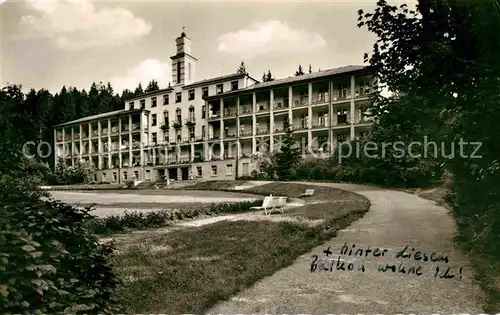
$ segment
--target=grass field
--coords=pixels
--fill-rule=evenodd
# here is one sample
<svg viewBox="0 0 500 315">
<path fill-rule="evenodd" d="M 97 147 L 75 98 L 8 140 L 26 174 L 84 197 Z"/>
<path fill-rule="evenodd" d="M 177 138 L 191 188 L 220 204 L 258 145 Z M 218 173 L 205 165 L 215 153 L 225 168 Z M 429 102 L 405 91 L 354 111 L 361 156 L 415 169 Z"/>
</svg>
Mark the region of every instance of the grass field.
<svg viewBox="0 0 500 315">
<path fill-rule="evenodd" d="M 202 313 L 220 301 L 227 299 L 244 289 L 249 287 L 258 280 L 292 264 L 296 258 L 335 236 L 337 231 L 348 226 L 366 213 L 370 205 L 367 199 L 355 194 L 330 188 L 320 190 L 316 186 L 317 196 L 311 201 L 322 202 L 289 209 L 285 215 L 313 219 L 325 219 L 324 224 L 314 227 L 299 223 L 260 221 L 247 221 L 221 222 L 200 227 L 176 230 L 160 233 L 145 233 L 136 238 L 122 239 L 117 243 L 118 251 L 115 261 L 118 272 L 126 282 L 120 293 L 124 298 L 124 313 Z M 259 187 L 258 193 L 266 194 L 285 195 L 302 193 L 307 186 L 287 183 L 273 183 Z"/>
</svg>

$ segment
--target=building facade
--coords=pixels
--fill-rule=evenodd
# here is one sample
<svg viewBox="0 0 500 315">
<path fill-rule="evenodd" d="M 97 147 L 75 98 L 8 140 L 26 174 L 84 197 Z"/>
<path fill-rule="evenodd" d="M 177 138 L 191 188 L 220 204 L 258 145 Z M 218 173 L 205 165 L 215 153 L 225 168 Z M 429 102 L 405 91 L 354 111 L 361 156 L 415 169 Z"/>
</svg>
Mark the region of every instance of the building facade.
<svg viewBox="0 0 500 315">
<path fill-rule="evenodd" d="M 117 183 L 125 182 L 133 179 L 149 181 L 197 179 L 233 179 L 238 176 L 248 176 L 256 167 L 249 157 L 255 152 L 267 153 L 279 148 L 284 131 L 283 123 L 287 118 L 293 129 L 293 136 L 301 146 L 303 155 L 327 156 L 338 144 L 367 134 L 372 124 L 366 113 L 370 105 L 366 89 L 372 84 L 372 77 L 364 66 L 349 66 L 261 83 L 244 72 L 199 81 L 195 80 L 197 59 L 191 55 L 191 41 L 184 32 L 176 39 L 177 53 L 172 58 L 172 84 L 167 88 L 142 95 L 125 101 L 125 109 L 83 118 L 56 126 L 54 132 L 56 151 L 56 163 L 63 161 L 67 165 L 73 165 L 79 160 L 89 160 L 96 168 L 95 181 Z"/>
</svg>

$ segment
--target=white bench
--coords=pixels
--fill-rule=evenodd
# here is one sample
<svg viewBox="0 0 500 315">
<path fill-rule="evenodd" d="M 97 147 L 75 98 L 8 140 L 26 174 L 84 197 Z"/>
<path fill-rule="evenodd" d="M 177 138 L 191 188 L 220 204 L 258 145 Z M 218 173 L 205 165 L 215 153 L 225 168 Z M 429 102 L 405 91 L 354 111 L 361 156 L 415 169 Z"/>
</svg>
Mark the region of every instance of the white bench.
<svg viewBox="0 0 500 315">
<path fill-rule="evenodd" d="M 304 194 L 303 192 L 299 197 L 300 198 L 306 197 L 310 197 L 314 195 L 314 189 L 307 189 Z"/>
<path fill-rule="evenodd" d="M 284 208 L 286 204 L 287 197 L 278 197 L 268 196 L 266 197 L 265 197 L 261 206 L 255 206 L 250 208 L 250 209 L 255 210 L 264 210 L 264 214 L 266 215 L 270 215 L 271 214 L 273 210 L 277 210 L 281 212 L 282 213 L 284 213 Z"/>
</svg>

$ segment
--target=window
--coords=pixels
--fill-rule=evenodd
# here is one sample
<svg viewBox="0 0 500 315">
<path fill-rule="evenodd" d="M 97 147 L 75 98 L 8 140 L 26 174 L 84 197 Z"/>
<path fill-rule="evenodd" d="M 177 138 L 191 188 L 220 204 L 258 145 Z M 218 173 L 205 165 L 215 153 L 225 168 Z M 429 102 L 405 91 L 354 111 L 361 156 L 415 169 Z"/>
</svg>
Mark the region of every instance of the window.
<svg viewBox="0 0 500 315">
<path fill-rule="evenodd" d="M 178 103 L 182 101 L 182 99 L 181 92 L 177 92 L 176 95 L 176 103 Z"/>
<path fill-rule="evenodd" d="M 150 170 L 146 170 L 145 175 L 145 180 L 150 180 Z"/>
<path fill-rule="evenodd" d="M 233 165 L 231 164 L 227 164 L 226 167 L 226 175 L 232 175 L 233 173 Z"/>
<path fill-rule="evenodd" d="M 156 107 L 157 105 L 157 97 L 153 97 L 151 98 L 152 106 L 150 107 Z"/>
<path fill-rule="evenodd" d="M 157 134 L 158 133 L 154 132 L 152 134 L 152 143 L 156 145 L 157 141 Z"/>
<path fill-rule="evenodd" d="M 189 116 L 188 116 L 190 120 L 194 121 L 195 120 L 195 116 L 194 107 L 190 107 L 189 110 Z"/>
<path fill-rule="evenodd" d="M 94 174 L 94 182 L 97 182 L 97 174 Z"/>
<path fill-rule="evenodd" d="M 347 138 L 347 133 L 341 133 L 337 135 L 337 143 L 341 143 L 346 142 Z"/>
<path fill-rule="evenodd" d="M 104 172 L 102 174 L 103 181 L 105 181 L 107 176 L 107 174 L 108 173 Z"/>
<path fill-rule="evenodd" d="M 202 177 L 202 166 L 197 166 L 197 177 Z"/>
<path fill-rule="evenodd" d="M 140 103 L 141 109 L 145 109 L 145 100 L 141 100 Z"/>
<path fill-rule="evenodd" d="M 113 172 L 113 181 L 117 181 L 117 172 Z"/>
<path fill-rule="evenodd" d="M 191 90 L 189 90 L 188 93 L 188 100 L 194 100 L 195 98 L 195 90 L 193 89 Z"/>
<path fill-rule="evenodd" d="M 202 126 L 202 139 L 205 139 L 205 135 L 206 129 L 205 131 L 206 126 Z"/>
<path fill-rule="evenodd" d="M 238 88 L 238 81 L 232 81 L 231 84 L 231 90 L 237 90 Z"/>
<path fill-rule="evenodd" d="M 342 84 L 338 86 L 338 98 L 341 99 L 345 99 L 349 97 L 350 97 L 350 87 L 347 85 Z"/>
<path fill-rule="evenodd" d="M 177 67 L 176 71 L 177 69 L 176 73 L 177 71 L 177 83 L 180 83 L 181 81 L 181 66 L 179 61 L 176 66 Z"/>
<path fill-rule="evenodd" d="M 138 171 L 134 171 L 134 179 L 138 179 L 139 177 L 139 172 Z"/>
<path fill-rule="evenodd" d="M 167 94 L 165 95 L 163 95 L 163 105 L 168 105 L 169 103 L 169 95 Z"/>
<path fill-rule="evenodd" d="M 328 125 L 328 119 L 327 121 L 328 113 L 329 112 L 319 112 L 318 115 L 318 122 L 319 126 L 324 127 Z"/>
<path fill-rule="evenodd" d="M 157 114 L 152 114 L 152 126 L 156 126 L 157 124 Z"/>
<path fill-rule="evenodd" d="M 206 105 L 202 106 L 202 119 L 205 119 L 206 117 L 206 106 L 204 106 Z"/>
<path fill-rule="evenodd" d="M 123 180 L 126 181 L 128 177 L 128 175 L 127 171 L 124 171 L 123 174 Z"/>
<path fill-rule="evenodd" d="M 176 139 L 177 143 L 180 143 L 182 140 L 181 141 L 182 137 L 181 130 L 176 130 Z"/>
<path fill-rule="evenodd" d="M 216 94 L 224 93 L 223 92 L 223 84 L 218 84 L 216 87 Z"/>
<path fill-rule="evenodd" d="M 194 127 L 190 127 L 189 130 L 189 136 L 191 141 L 193 141 L 195 137 L 195 129 Z"/>
<path fill-rule="evenodd" d="M 164 141 L 165 143 L 169 143 L 169 133 L 170 132 L 166 131 L 164 133 Z"/>
<path fill-rule="evenodd" d="M 202 95 L 203 99 L 204 97 L 208 97 L 209 93 L 209 88 L 207 87 L 203 87 L 202 90 Z"/>
<path fill-rule="evenodd" d="M 217 165 L 212 165 L 211 168 L 211 176 L 217 176 L 218 170 L 218 169 Z"/>
<path fill-rule="evenodd" d="M 347 110 L 345 109 L 339 109 L 337 112 L 337 124 L 344 124 L 348 123 L 347 120 Z"/>
<path fill-rule="evenodd" d="M 135 109 L 134 108 L 134 102 L 129 102 L 130 111 L 131 110 Z"/>
</svg>

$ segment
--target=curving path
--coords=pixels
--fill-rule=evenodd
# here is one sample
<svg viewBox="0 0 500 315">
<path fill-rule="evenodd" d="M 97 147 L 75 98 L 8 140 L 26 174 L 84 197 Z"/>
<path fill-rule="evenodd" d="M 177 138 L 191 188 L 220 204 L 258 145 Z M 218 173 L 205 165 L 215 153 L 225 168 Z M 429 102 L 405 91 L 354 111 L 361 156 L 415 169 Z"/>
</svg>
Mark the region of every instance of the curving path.
<svg viewBox="0 0 500 315">
<path fill-rule="evenodd" d="M 297 313 L 314 314 L 340 314 L 411 313 L 415 314 L 450 313 L 484 313 L 482 306 L 482 293 L 479 287 L 473 280 L 472 270 L 466 258 L 454 245 L 453 239 L 456 229 L 454 221 L 447 210 L 415 195 L 378 188 L 357 185 L 301 182 L 302 184 L 328 186 L 358 193 L 367 197 L 372 203 L 370 210 L 364 217 L 355 222 L 324 246 L 319 247 L 297 259 L 294 264 L 260 281 L 249 289 L 209 310 L 208 314 L 234 313 L 269 314 Z M 340 250 L 344 243 L 354 244 L 358 247 L 387 248 L 388 252 L 382 257 L 376 258 L 370 255 L 366 258 L 342 256 L 345 262 L 364 263 L 366 272 L 336 271 L 335 264 L 332 272 L 309 272 L 313 254 L 324 257 L 323 251 L 330 245 L 336 261 Z M 429 253 L 436 252 L 449 256 L 449 263 L 438 263 L 443 271 L 450 265 L 455 275 L 463 265 L 462 279 L 444 279 L 434 278 L 436 263 L 394 258 L 394 253 L 408 245 L 416 250 Z M 378 263 L 398 263 L 402 261 L 411 265 L 422 265 L 422 276 L 384 272 L 377 272 Z"/>
</svg>

